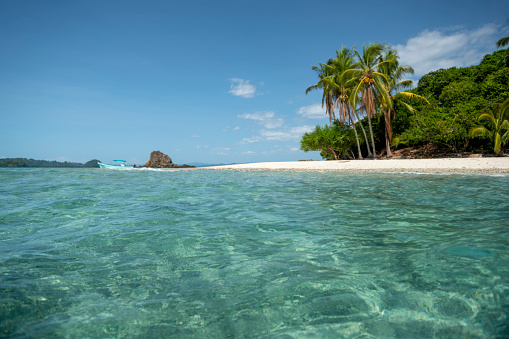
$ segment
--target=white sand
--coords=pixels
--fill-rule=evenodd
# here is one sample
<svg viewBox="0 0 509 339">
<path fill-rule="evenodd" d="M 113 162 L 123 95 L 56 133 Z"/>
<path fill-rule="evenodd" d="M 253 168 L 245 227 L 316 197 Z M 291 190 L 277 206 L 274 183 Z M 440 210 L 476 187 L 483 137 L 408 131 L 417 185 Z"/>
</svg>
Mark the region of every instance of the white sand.
<svg viewBox="0 0 509 339">
<path fill-rule="evenodd" d="M 244 170 L 297 171 L 326 172 L 410 172 L 433 173 L 483 174 L 509 174 L 509 157 L 488 157 L 486 158 L 452 158 L 430 159 L 406 159 L 372 160 L 306 161 L 282 162 L 267 162 L 207 167 L 199 169 L 222 170 Z"/>
</svg>

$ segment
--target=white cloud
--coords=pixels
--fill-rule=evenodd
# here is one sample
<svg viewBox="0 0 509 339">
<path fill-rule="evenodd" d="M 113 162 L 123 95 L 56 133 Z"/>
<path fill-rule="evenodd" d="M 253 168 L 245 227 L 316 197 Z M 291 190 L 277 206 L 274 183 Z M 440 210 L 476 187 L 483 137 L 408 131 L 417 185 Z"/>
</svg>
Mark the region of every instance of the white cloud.
<svg viewBox="0 0 509 339">
<path fill-rule="evenodd" d="M 242 154 L 248 155 L 252 155 L 256 154 L 256 152 L 250 151 L 245 151 L 247 152 L 242 152 Z"/>
<path fill-rule="evenodd" d="M 312 131 L 316 127 L 312 126 L 307 125 L 301 126 L 289 128 L 278 130 L 260 130 L 259 135 L 248 138 L 244 138 L 239 144 L 247 144 L 265 141 L 297 141 L 301 138 L 304 133 Z"/>
<path fill-rule="evenodd" d="M 300 151 L 300 149 L 295 147 L 294 148 L 290 148 L 291 151 L 295 152 L 296 151 Z"/>
<path fill-rule="evenodd" d="M 229 93 L 234 94 L 232 95 L 239 96 L 245 98 L 250 98 L 254 97 L 256 91 L 256 87 L 254 85 L 250 84 L 248 80 L 246 80 L 238 78 L 232 78 L 234 79 L 230 79 L 231 84 L 230 85 L 230 89 Z"/>
<path fill-rule="evenodd" d="M 322 106 L 321 104 L 317 103 L 318 104 L 314 104 L 307 106 L 302 107 L 297 110 L 297 114 L 301 115 L 306 118 L 313 119 L 320 119 L 327 118 L 327 116 L 325 110 Z"/>
<path fill-rule="evenodd" d="M 264 141 L 262 140 L 264 139 L 259 136 L 253 136 L 255 137 L 247 138 L 243 138 L 241 142 L 240 140 L 240 144 L 249 144 L 257 142 Z"/>
<path fill-rule="evenodd" d="M 233 128 L 233 131 L 241 130 L 239 129 L 241 128 L 237 126 Z"/>
<path fill-rule="evenodd" d="M 221 152 L 225 152 L 230 151 L 230 148 L 225 148 L 218 147 L 211 149 L 214 151 Z"/>
<path fill-rule="evenodd" d="M 276 117 L 274 112 L 257 112 L 255 113 L 247 113 L 236 116 L 239 118 L 256 121 L 265 128 L 270 129 L 277 128 L 282 126 L 285 121 L 281 118 Z"/>
<path fill-rule="evenodd" d="M 456 27 L 445 30 L 423 31 L 419 35 L 408 40 L 405 45 L 398 44 L 394 46 L 398 51 L 401 65 L 409 65 L 414 68 L 416 76 L 420 76 L 430 72 L 441 68 L 460 67 L 468 66 L 480 62 L 484 55 L 493 51 L 496 49 L 496 42 L 500 35 L 501 27 L 494 24 L 487 24 L 475 30 L 467 30 Z"/>
<path fill-rule="evenodd" d="M 260 135 L 266 140 L 271 141 L 282 141 L 299 140 L 304 133 L 312 131 L 316 127 L 312 126 L 304 125 L 306 126 L 300 126 L 278 131 L 268 131 L 264 130 L 260 131 Z"/>
</svg>

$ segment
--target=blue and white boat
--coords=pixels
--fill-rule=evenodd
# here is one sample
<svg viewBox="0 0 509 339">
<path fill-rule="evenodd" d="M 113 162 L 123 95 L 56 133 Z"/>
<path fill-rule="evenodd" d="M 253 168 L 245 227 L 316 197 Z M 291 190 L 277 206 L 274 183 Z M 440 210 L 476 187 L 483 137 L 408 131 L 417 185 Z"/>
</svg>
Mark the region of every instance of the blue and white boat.
<svg viewBox="0 0 509 339">
<path fill-rule="evenodd" d="M 119 163 L 115 165 L 110 165 L 99 162 L 98 161 L 98 165 L 101 167 L 99 168 L 116 169 L 132 169 L 135 167 L 133 166 L 126 166 L 126 160 L 112 160 Z"/>
</svg>

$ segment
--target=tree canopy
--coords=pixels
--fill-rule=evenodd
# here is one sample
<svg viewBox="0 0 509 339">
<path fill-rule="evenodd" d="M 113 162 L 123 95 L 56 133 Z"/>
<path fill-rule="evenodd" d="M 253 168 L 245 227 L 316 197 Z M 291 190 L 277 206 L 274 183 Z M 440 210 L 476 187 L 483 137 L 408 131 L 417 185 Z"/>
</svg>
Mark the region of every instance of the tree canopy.
<svg viewBox="0 0 509 339">
<path fill-rule="evenodd" d="M 68 162 L 67 161 L 63 162 L 42 160 L 29 159 L 25 158 L 6 158 L 4 159 L 0 159 L 0 167 L 69 167 L 73 168 L 90 167 L 100 167 L 97 163 L 101 161 L 95 159 L 91 160 L 84 164 L 80 163 Z"/>
</svg>

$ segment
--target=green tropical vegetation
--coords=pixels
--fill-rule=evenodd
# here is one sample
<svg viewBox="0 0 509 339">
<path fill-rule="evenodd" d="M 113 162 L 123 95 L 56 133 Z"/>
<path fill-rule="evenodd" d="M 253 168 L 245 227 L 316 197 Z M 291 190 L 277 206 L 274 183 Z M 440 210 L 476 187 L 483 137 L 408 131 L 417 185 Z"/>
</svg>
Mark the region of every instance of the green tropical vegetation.
<svg viewBox="0 0 509 339">
<path fill-rule="evenodd" d="M 73 168 L 92 167 L 100 167 L 97 163 L 101 161 L 95 159 L 89 161 L 84 164 L 80 163 L 51 161 L 30 159 L 24 158 L 5 158 L 0 160 L 0 167 L 69 167 Z"/>
<path fill-rule="evenodd" d="M 353 134 L 354 129 L 341 126 L 338 120 L 337 120 L 330 125 L 320 126 L 316 126 L 314 131 L 304 134 L 302 138 L 302 150 L 306 151 L 321 151 L 322 158 L 323 157 L 330 160 L 337 160 L 346 158 L 354 154 L 349 150 L 355 141 Z M 350 151 L 350 155 L 346 153 Z"/>
<path fill-rule="evenodd" d="M 392 151 L 404 148 L 421 149 L 431 149 L 435 152 L 449 153 L 474 152 L 502 154 L 509 138 L 508 125 L 509 104 L 505 104 L 509 99 L 509 65 L 506 61 L 509 49 L 499 50 L 485 56 L 479 65 L 459 68 L 440 69 L 422 76 L 414 88 L 413 82 L 405 78 L 415 73 L 410 65 L 400 65 L 397 51 L 386 45 L 376 43 L 364 46 L 361 52 L 343 47 L 336 53 L 336 57 L 311 68 L 318 74 L 318 82 L 307 89 L 306 93 L 315 90 L 322 90 L 322 103 L 330 119 L 329 125 L 316 127 L 314 131 L 304 134 L 301 140 L 301 150 L 306 151 L 321 151 L 321 155 L 327 159 L 343 158 L 347 159 L 383 156 L 392 157 Z M 498 42 L 499 47 L 507 43 L 507 36 Z"/>
<path fill-rule="evenodd" d="M 503 47 L 509 44 L 509 36 L 507 36 L 502 38 L 498 41 L 497 42 L 497 47 Z"/>
<path fill-rule="evenodd" d="M 0 163 L 0 167 L 27 167 L 27 166 L 23 161 L 19 160 L 10 160 L 2 159 L 2 161 Z"/>
<path fill-rule="evenodd" d="M 491 112 L 481 114 L 478 118 L 479 121 L 484 120 L 490 121 L 492 125 L 492 130 L 487 129 L 485 126 L 477 126 L 472 129 L 470 134 L 474 137 L 488 137 L 492 141 L 493 145 L 493 150 L 497 155 L 501 155 L 502 151 L 502 145 L 505 145 L 509 140 L 509 122 L 508 118 L 509 108 L 509 99 L 502 103 L 496 113 L 495 115 Z"/>
</svg>

